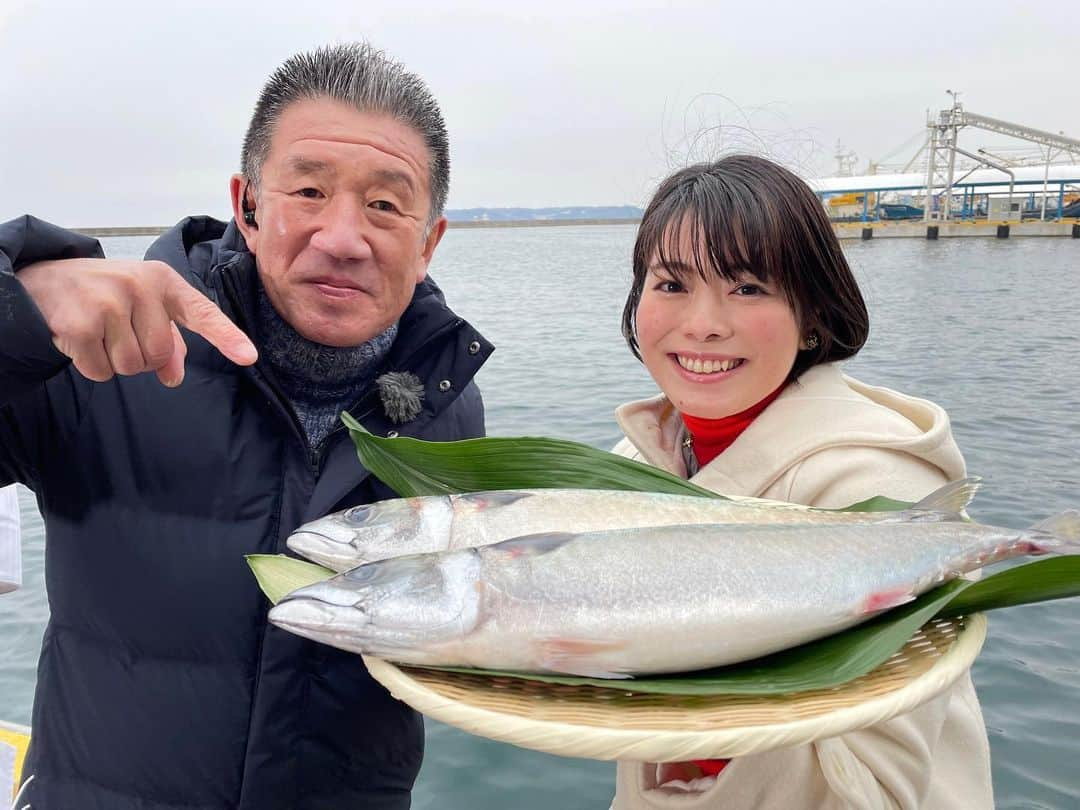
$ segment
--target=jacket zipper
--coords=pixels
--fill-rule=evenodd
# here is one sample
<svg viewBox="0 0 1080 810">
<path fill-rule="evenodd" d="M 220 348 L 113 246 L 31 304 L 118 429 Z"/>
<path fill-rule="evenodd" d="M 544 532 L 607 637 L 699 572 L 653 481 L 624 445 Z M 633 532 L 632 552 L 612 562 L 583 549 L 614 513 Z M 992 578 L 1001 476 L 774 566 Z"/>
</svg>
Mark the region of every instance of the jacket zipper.
<svg viewBox="0 0 1080 810">
<path fill-rule="evenodd" d="M 296 437 L 301 442 L 310 466 L 316 451 L 312 448 L 297 414 L 290 401 L 271 374 L 266 373 L 256 365 L 249 368 L 252 376 L 268 388 L 273 395 L 272 399 L 291 426 Z M 235 280 L 226 267 L 221 270 L 221 276 L 226 294 L 235 313 L 240 326 L 250 337 L 253 332 L 241 305 L 239 292 L 235 288 Z"/>
<path fill-rule="evenodd" d="M 313 448 L 307 438 L 299 418 L 287 397 L 273 378 L 254 366 L 250 370 L 254 380 L 269 389 L 276 406 L 286 417 L 299 441 L 303 443 L 310 470 L 317 480 L 322 458 L 322 450 L 329 446 L 331 437 L 345 430 L 344 424 L 334 429 L 318 447 Z M 226 265 L 220 270 L 224 292 L 232 307 L 240 329 L 250 325 L 240 301 L 240 295 L 235 286 L 235 282 Z M 266 633 L 270 626 L 268 621 L 264 626 L 259 642 L 252 688 L 251 707 L 252 717 L 261 691 L 262 659 Z M 436 339 L 461 326 L 463 319 L 457 318 L 433 333 L 401 362 L 397 364 L 398 368 L 405 367 Z M 242 780 L 246 774 L 251 732 L 249 718 L 249 727 L 245 745 L 244 762 L 241 775 Z M 363 405 L 367 398 L 375 394 L 372 390 L 348 409 L 350 411 Z M 372 404 L 361 416 L 355 417 L 359 421 L 373 413 L 376 407 Z M 245 789 L 241 784 L 241 800 Z M 281 515 L 279 510 L 278 521 L 280 526 Z"/>
<path fill-rule="evenodd" d="M 268 389 L 271 394 L 269 398 L 283 415 L 292 428 L 297 440 L 301 442 L 310 467 L 314 471 L 317 479 L 317 457 L 308 440 L 294 408 L 272 376 L 264 373 L 257 367 L 250 367 L 249 372 L 256 383 Z M 252 735 L 251 722 L 260 699 L 263 668 L 263 659 L 266 637 L 271 625 L 265 620 L 259 639 L 251 693 L 251 702 L 248 731 L 245 739 L 240 790 L 238 801 L 245 802 L 245 788 Z M 240 295 L 235 286 L 235 281 L 227 266 L 220 270 L 224 292 L 233 309 L 238 326 L 250 335 L 252 331 L 244 310 L 240 303 Z M 279 505 L 276 523 L 280 528 L 285 499 L 283 495 Z M 244 330 L 245 325 L 250 329 Z"/>
</svg>

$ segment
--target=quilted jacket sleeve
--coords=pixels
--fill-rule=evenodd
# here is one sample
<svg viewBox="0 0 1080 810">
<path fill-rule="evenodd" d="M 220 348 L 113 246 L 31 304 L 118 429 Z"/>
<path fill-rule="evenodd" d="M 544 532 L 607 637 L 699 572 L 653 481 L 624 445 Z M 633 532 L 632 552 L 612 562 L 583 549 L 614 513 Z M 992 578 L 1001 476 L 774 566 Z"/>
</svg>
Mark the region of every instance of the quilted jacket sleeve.
<svg viewBox="0 0 1080 810">
<path fill-rule="evenodd" d="M 79 397 L 87 386 L 80 376 L 66 373 L 71 361 L 52 344 L 51 335 L 42 315 L 16 276 L 18 269 L 39 261 L 79 258 L 102 258 L 103 254 L 98 241 L 70 232 L 29 215 L 0 224 L 0 485 L 18 481 L 33 486 L 35 460 L 46 444 L 60 432 L 59 422 L 68 418 L 77 410 Z"/>
</svg>

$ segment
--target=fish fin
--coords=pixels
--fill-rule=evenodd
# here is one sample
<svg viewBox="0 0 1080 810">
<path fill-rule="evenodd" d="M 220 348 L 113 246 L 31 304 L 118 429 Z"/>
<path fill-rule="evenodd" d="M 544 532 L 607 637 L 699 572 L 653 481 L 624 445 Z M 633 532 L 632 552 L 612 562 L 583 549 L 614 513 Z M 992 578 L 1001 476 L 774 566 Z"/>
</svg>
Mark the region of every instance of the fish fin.
<svg viewBox="0 0 1080 810">
<path fill-rule="evenodd" d="M 895 589 L 875 592 L 868 595 L 856 611 L 858 615 L 876 614 L 908 603 L 914 600 L 917 596 L 908 588 L 900 587 Z"/>
<path fill-rule="evenodd" d="M 1033 534 L 1049 536 L 1047 542 L 1032 541 L 1031 545 L 1036 547 L 1028 553 L 1036 554 L 1049 552 L 1063 554 L 1080 554 L 1080 510 L 1070 509 L 1049 517 L 1033 525 L 1030 530 Z"/>
<path fill-rule="evenodd" d="M 457 502 L 477 511 L 482 511 L 494 507 L 510 506 L 520 500 L 532 497 L 534 493 L 519 491 L 485 491 L 452 496 Z"/>
<path fill-rule="evenodd" d="M 538 662 L 543 669 L 564 674 L 607 679 L 627 679 L 631 677 L 628 673 L 608 670 L 599 666 L 592 658 L 598 655 L 623 649 L 628 645 L 626 641 L 555 637 L 546 637 L 535 640 L 538 656 Z"/>
<path fill-rule="evenodd" d="M 497 553 L 506 554 L 512 557 L 531 556 L 539 556 L 556 550 L 579 536 L 578 534 L 565 532 L 550 532 L 548 533 L 539 533 L 512 538 L 487 547 L 483 550 L 487 553 Z"/>
<path fill-rule="evenodd" d="M 944 485 L 916 503 L 904 512 L 916 512 L 947 513 L 952 520 L 960 518 L 962 513 L 970 504 L 981 485 L 981 478 L 975 476 L 956 480 Z"/>
</svg>

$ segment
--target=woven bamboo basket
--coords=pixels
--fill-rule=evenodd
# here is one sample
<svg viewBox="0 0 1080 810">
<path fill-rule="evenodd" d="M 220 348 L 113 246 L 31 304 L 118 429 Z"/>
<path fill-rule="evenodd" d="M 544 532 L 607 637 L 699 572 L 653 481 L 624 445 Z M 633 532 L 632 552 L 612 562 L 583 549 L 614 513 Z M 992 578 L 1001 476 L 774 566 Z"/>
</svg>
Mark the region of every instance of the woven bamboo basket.
<svg viewBox="0 0 1080 810">
<path fill-rule="evenodd" d="M 549 684 L 517 678 L 456 673 L 395 665 L 381 659 L 364 657 L 370 673 L 396 697 L 425 715 L 477 735 L 552 754 L 602 760 L 680 761 L 698 758 L 730 758 L 803 744 L 870 726 L 913 709 L 942 693 L 969 670 L 986 637 L 986 617 L 978 615 L 950 620 L 933 620 L 917 632 L 902 649 L 873 671 L 839 687 L 773 696 L 720 695 L 714 696 L 672 696 L 633 692 L 633 681 L 619 682 L 618 688 Z"/>
</svg>

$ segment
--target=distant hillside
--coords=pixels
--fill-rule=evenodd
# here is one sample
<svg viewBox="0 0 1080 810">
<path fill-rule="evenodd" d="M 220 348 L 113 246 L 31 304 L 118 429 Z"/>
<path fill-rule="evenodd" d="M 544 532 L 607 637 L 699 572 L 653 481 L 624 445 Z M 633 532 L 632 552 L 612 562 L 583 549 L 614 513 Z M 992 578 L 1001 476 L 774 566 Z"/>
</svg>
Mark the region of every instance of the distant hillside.
<svg viewBox="0 0 1080 810">
<path fill-rule="evenodd" d="M 643 210 L 633 206 L 572 206 L 570 207 L 538 208 L 486 208 L 450 209 L 445 212 L 449 222 L 509 222 L 595 220 L 640 220 Z"/>
</svg>

